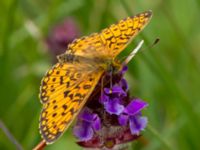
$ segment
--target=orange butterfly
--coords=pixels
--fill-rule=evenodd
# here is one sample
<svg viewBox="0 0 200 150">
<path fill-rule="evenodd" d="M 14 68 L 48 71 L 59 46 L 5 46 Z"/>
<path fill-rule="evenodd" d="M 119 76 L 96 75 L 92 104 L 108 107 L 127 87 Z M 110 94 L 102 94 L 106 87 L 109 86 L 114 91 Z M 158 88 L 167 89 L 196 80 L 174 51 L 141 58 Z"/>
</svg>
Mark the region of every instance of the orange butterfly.
<svg viewBox="0 0 200 150">
<path fill-rule="evenodd" d="M 40 98 L 43 106 L 40 118 L 40 131 L 44 140 L 48 144 L 55 142 L 64 132 L 69 126 L 83 107 L 92 93 L 95 87 L 104 73 L 108 70 L 111 65 L 115 67 L 119 67 L 121 66 L 115 58 L 128 44 L 147 24 L 150 20 L 152 13 L 151 11 L 146 11 L 135 16 L 127 18 L 118 22 L 103 30 L 99 33 L 95 33 L 88 36 L 77 39 L 70 44 L 64 54 L 58 56 L 58 63 L 53 66 L 53 68 L 48 71 L 42 80 L 40 90 Z"/>
</svg>

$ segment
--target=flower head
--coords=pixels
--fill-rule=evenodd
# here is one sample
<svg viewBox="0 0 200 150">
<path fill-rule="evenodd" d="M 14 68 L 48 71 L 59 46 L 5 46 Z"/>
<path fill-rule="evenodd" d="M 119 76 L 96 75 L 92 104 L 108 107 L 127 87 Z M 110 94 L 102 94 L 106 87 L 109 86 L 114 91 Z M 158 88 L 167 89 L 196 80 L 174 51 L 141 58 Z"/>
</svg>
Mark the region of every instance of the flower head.
<svg viewBox="0 0 200 150">
<path fill-rule="evenodd" d="M 124 110 L 124 112 L 119 116 L 118 121 L 119 119 L 119 124 L 122 125 L 127 125 L 128 121 L 129 123 L 130 129 L 132 134 L 137 135 L 139 135 L 141 130 L 145 130 L 143 129 L 145 128 L 147 123 L 147 119 L 146 117 L 142 117 L 141 112 L 142 109 L 146 107 L 147 107 L 148 104 L 145 102 L 139 99 L 133 99 L 126 107 Z"/>
<path fill-rule="evenodd" d="M 100 130 L 101 126 L 100 119 L 97 114 L 92 113 L 89 109 L 85 108 L 80 114 L 79 116 L 79 120 L 78 124 L 74 127 L 74 135 L 79 138 L 79 140 L 83 141 L 87 141 L 91 139 L 93 137 L 94 131 L 96 131 Z"/>
<path fill-rule="evenodd" d="M 116 145 L 128 142 L 138 138 L 140 136 L 140 132 L 146 127 L 147 123 L 147 118 L 142 116 L 141 111 L 149 105 L 147 103 L 138 98 L 131 98 L 129 94 L 129 90 L 128 85 L 126 80 L 123 76 L 127 70 L 127 66 L 124 66 L 120 72 L 116 74 L 108 75 L 105 76 L 106 81 L 110 81 L 109 83 L 104 82 L 104 86 L 102 90 L 100 85 L 95 88 L 97 89 L 101 89 L 94 97 L 93 95 L 86 105 L 83 111 L 79 114 L 77 123 L 75 126 L 73 131 L 78 140 L 78 144 L 84 147 L 96 148 L 100 148 L 104 147 L 111 148 Z"/>
<path fill-rule="evenodd" d="M 69 43 L 70 43 L 76 38 L 80 35 L 80 32 L 74 19 L 70 18 L 68 18 L 62 22 L 54 26 L 54 27 L 49 34 L 46 40 L 46 41 L 48 48 L 52 54 L 52 55 L 56 56 L 64 52 L 65 52 L 66 49 Z"/>
</svg>

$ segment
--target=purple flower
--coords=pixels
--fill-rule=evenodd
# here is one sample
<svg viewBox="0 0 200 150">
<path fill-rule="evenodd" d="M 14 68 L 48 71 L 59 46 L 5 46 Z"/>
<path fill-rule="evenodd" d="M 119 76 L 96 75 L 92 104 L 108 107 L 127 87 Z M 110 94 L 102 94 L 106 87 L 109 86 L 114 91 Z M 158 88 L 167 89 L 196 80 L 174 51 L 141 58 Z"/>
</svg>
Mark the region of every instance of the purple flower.
<svg viewBox="0 0 200 150">
<path fill-rule="evenodd" d="M 66 51 L 68 44 L 70 43 L 76 38 L 80 35 L 80 32 L 74 19 L 70 18 L 69 18 L 67 19 L 66 19 L 62 22 L 54 26 L 54 27 L 50 32 L 46 40 L 46 45 L 47 43 L 48 48 L 52 54 L 52 55 L 56 56 Z M 56 58 L 55 56 L 54 58 Z"/>
<path fill-rule="evenodd" d="M 124 106 L 120 104 L 120 103 L 119 99 L 115 98 L 116 99 L 111 99 L 104 103 L 104 107 L 106 111 L 110 114 L 114 114 L 118 115 L 122 113 L 124 109 Z"/>
<path fill-rule="evenodd" d="M 144 130 L 145 126 L 146 128 L 147 122 L 147 118 L 146 117 L 136 116 L 131 116 L 129 120 L 130 129 L 132 134 L 135 135 L 139 135 L 140 133 L 140 131 Z"/>
<path fill-rule="evenodd" d="M 123 67 L 121 71 L 119 72 L 119 76 L 120 76 L 118 80 L 115 80 L 118 82 L 114 82 L 112 86 L 113 87 L 105 87 L 103 92 L 101 94 L 100 100 L 99 100 L 101 104 L 103 104 L 106 111 L 107 112 L 110 114 L 113 114 L 118 115 L 122 113 L 124 111 L 123 100 L 127 95 L 128 86 L 126 80 L 122 77 L 127 70 L 127 66 Z"/>
<path fill-rule="evenodd" d="M 99 91 L 97 89 L 102 89 L 93 96 L 86 105 L 85 108 L 78 117 L 78 121 L 74 128 L 74 134 L 79 140 L 78 144 L 83 147 L 98 148 L 104 148 L 102 147 L 112 148 L 119 144 L 129 142 L 136 139 L 140 136 L 140 132 L 146 127 L 147 123 L 147 118 L 142 116 L 141 111 L 149 105 L 147 103 L 137 98 L 130 98 L 129 91 L 127 81 L 123 77 L 128 67 L 124 66 L 121 71 L 116 74 L 109 75 L 105 76 L 106 79 L 103 90 L 100 83 L 99 86 L 93 91 Z"/>
<path fill-rule="evenodd" d="M 100 101 L 104 106 L 105 110 L 110 114 L 114 114 L 118 115 L 122 113 L 124 109 L 124 107 L 121 103 L 121 98 L 126 96 L 127 95 L 125 91 L 123 90 L 121 86 L 117 85 L 115 85 L 111 88 L 104 88 L 104 93 L 103 91 L 102 95 L 100 99 Z"/>
<path fill-rule="evenodd" d="M 90 140 L 93 136 L 94 132 L 92 128 L 90 123 L 85 121 L 84 121 L 80 123 L 74 127 L 73 131 L 75 136 L 81 141 L 86 141 Z"/>
<path fill-rule="evenodd" d="M 130 129 L 132 134 L 135 135 L 133 134 L 139 135 L 140 131 L 144 129 L 145 128 L 147 123 L 147 119 L 146 117 L 142 117 L 140 112 L 143 108 L 147 107 L 148 104 L 145 102 L 139 99 L 133 99 L 126 107 L 124 110 L 124 112 L 119 116 L 118 120 L 120 125 L 127 125 L 128 121 L 129 123 Z"/>
<path fill-rule="evenodd" d="M 148 106 L 149 105 L 145 102 L 139 99 L 134 99 L 126 106 L 126 110 L 125 108 L 124 113 L 129 114 L 127 115 L 132 115 L 132 116 L 137 114 L 144 108 Z"/>
<path fill-rule="evenodd" d="M 90 140 L 93 136 L 94 132 L 100 130 L 101 126 L 100 117 L 99 119 L 98 115 L 91 112 L 90 111 L 90 110 L 86 108 L 87 109 L 85 109 L 81 112 L 79 116 L 79 120 L 78 124 L 74 127 L 73 131 L 75 136 L 81 141 L 86 141 Z"/>
</svg>

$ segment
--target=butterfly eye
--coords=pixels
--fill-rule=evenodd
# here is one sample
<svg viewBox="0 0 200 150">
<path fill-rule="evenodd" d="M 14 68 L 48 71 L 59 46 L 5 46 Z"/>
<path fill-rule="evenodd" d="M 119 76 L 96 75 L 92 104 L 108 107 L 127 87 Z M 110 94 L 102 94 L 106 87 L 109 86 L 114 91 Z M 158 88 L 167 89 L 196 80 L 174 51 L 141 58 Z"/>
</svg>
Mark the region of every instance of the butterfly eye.
<svg viewBox="0 0 200 150">
<path fill-rule="evenodd" d="M 63 61 L 65 57 L 63 56 L 66 54 L 61 54 L 57 56 L 57 58 L 59 62 L 63 62 Z"/>
</svg>

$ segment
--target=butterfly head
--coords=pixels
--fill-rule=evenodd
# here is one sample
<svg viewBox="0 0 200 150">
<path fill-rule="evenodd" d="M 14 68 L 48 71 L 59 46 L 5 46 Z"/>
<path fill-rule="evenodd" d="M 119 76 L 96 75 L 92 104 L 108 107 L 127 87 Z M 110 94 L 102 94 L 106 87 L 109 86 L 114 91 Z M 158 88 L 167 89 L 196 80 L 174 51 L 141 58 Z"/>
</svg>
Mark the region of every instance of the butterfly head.
<svg viewBox="0 0 200 150">
<path fill-rule="evenodd" d="M 121 62 L 117 60 L 112 61 L 108 62 L 107 67 L 108 65 L 107 70 L 107 72 L 112 74 L 116 74 L 121 70 L 122 66 Z"/>
</svg>

